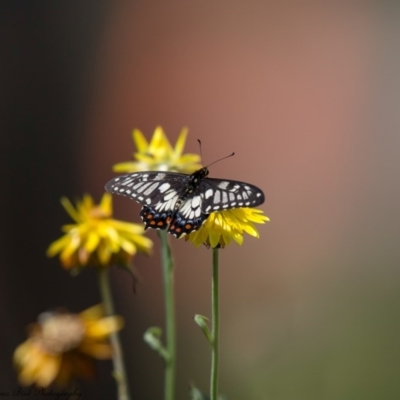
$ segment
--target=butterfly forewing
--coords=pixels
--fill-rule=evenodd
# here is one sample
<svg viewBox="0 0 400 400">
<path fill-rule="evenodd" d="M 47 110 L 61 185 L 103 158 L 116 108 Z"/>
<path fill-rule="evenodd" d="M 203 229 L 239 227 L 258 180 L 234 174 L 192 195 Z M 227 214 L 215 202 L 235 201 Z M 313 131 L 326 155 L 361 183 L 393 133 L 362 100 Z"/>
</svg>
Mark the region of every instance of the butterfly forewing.
<svg viewBox="0 0 400 400">
<path fill-rule="evenodd" d="M 211 178 L 205 178 L 201 184 L 201 191 L 203 199 L 202 206 L 202 211 L 205 213 L 227 209 L 243 207 L 256 207 L 264 202 L 264 194 L 260 189 L 253 185 L 238 181 L 217 179 Z"/>
<path fill-rule="evenodd" d="M 125 196 L 130 198 L 136 201 L 143 206 L 155 206 L 156 204 L 165 202 L 172 198 L 176 193 L 178 196 L 188 179 L 188 175 L 169 172 L 148 171 L 150 172 L 139 172 L 120 176 L 113 179 L 105 185 L 105 189 L 109 192 Z"/>
</svg>

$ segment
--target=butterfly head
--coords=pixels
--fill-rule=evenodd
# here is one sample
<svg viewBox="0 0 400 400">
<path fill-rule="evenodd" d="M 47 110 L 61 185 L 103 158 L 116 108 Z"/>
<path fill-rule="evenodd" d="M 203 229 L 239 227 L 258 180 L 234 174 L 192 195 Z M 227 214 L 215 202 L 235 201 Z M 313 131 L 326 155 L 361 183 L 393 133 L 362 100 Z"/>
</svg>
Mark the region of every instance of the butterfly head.
<svg viewBox="0 0 400 400">
<path fill-rule="evenodd" d="M 193 183 L 195 185 L 199 184 L 204 178 L 208 176 L 209 172 L 208 168 L 206 167 L 204 167 L 200 169 L 191 174 L 190 177 L 191 183 Z"/>
</svg>

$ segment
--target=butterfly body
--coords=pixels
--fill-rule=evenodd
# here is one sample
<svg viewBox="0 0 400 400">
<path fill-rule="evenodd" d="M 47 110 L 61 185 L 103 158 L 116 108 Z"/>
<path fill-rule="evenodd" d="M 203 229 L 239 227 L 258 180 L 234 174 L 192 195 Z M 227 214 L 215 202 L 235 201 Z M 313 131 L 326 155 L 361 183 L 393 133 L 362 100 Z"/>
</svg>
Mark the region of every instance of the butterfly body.
<svg viewBox="0 0 400 400">
<path fill-rule="evenodd" d="M 211 212 L 240 207 L 254 207 L 264 202 L 264 194 L 260 189 L 250 184 L 237 181 L 207 178 L 209 172 L 206 166 L 189 175 L 172 172 L 150 171 L 133 173 L 116 177 L 106 184 L 105 189 L 109 192 L 129 197 L 143 206 L 140 215 L 146 228 L 165 229 L 178 238 L 200 228 Z"/>
</svg>

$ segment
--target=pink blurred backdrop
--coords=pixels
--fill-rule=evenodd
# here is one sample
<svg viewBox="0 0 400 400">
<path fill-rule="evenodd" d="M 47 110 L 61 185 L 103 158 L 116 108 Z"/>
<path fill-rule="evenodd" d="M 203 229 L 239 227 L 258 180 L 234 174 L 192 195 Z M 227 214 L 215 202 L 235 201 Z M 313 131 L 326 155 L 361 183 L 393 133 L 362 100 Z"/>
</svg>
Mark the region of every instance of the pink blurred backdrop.
<svg viewBox="0 0 400 400">
<path fill-rule="evenodd" d="M 129 159 L 134 150 L 131 135 L 132 128 L 140 128 L 149 139 L 157 125 L 162 125 L 173 144 L 183 126 L 190 128 L 186 152 L 198 152 L 197 137 L 203 141 L 203 156 L 206 164 L 235 150 L 236 156 L 212 166 L 210 176 L 248 181 L 264 189 L 267 199 L 262 208 L 272 221 L 260 227 L 260 239 L 246 237 L 242 248 L 233 244 L 221 252 L 221 391 L 229 400 L 394 399 L 400 398 L 399 303 L 399 166 L 399 51 L 399 9 L 389 3 L 324 1 L 263 1 L 235 2 L 228 1 L 152 2 L 120 1 L 109 6 L 99 33 L 93 85 L 84 119 L 79 172 L 82 187 L 96 188 L 100 197 L 104 183 L 113 176 L 111 165 Z M 151 325 L 163 326 L 162 286 L 157 245 L 152 258 L 137 256 L 135 263 L 141 282 L 136 296 L 122 271 L 113 271 L 113 287 L 117 297 L 117 308 L 128 321 L 123 334 L 132 391 L 139 399 L 161 399 L 163 371 L 161 360 L 142 341 L 143 332 Z M 208 345 L 192 319 L 196 312 L 210 317 L 211 251 L 172 239 L 176 266 L 176 291 L 178 334 L 178 374 L 177 399 L 188 399 L 189 381 L 207 391 L 210 359 Z M 125 198 L 114 198 L 116 217 L 139 222 L 139 206 Z M 149 233 L 157 244 L 154 232 Z"/>
<path fill-rule="evenodd" d="M 394 121 L 383 132 L 380 121 L 383 104 L 378 103 L 389 82 L 379 82 L 379 73 L 385 70 L 381 49 L 387 31 L 382 10 L 349 2 L 187 2 L 122 2 L 114 6 L 108 20 L 98 57 L 97 86 L 87 118 L 86 156 L 81 167 L 86 181 L 104 183 L 112 164 L 130 158 L 133 150 L 130 133 L 135 126 L 150 136 L 159 123 L 174 143 L 182 126 L 191 128 L 186 151 L 197 152 L 197 137 L 202 140 L 205 163 L 235 151 L 237 156 L 211 167 L 211 176 L 249 181 L 265 189 L 266 201 L 262 208 L 272 221 L 260 228 L 261 239 L 246 238 L 242 248 L 233 245 L 221 252 L 221 391 L 231 399 L 312 399 L 389 398 L 400 389 L 393 377 L 399 373 L 398 346 L 389 340 L 400 327 L 393 300 L 398 300 L 397 241 L 398 195 L 397 172 L 398 135 Z M 178 398 L 185 398 L 189 381 L 208 388 L 209 348 L 191 319 L 195 313 L 210 315 L 210 251 L 204 248 L 197 250 L 182 241 L 173 244 L 176 261 L 176 292 L 179 335 Z M 163 325 L 162 293 L 157 253 L 153 259 L 138 258 L 137 263 L 143 283 L 134 301 L 127 290 L 119 292 L 123 304 L 129 304 L 138 321 L 130 323 L 129 329 L 142 331 L 150 324 Z M 132 358 L 140 354 L 140 374 L 160 398 L 161 370 L 157 357 L 148 350 L 131 349 Z M 127 200 L 115 199 L 116 211 L 126 218 L 137 218 L 138 207 Z M 125 284 L 122 275 L 115 276 L 115 287 Z M 145 385 L 141 379 L 135 380 L 133 389 Z M 385 169 L 390 159 L 396 168 Z"/>
</svg>

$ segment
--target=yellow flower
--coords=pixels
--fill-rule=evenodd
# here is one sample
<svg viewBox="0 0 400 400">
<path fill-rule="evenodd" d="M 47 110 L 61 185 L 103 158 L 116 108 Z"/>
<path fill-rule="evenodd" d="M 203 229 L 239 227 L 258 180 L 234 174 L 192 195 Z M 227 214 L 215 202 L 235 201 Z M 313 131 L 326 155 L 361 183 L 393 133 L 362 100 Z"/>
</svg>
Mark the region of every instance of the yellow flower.
<svg viewBox="0 0 400 400">
<path fill-rule="evenodd" d="M 141 224 L 129 223 L 112 219 L 112 195 L 106 192 L 98 205 L 94 204 L 92 197 L 84 194 L 82 201 L 78 201 L 75 208 L 67 198 L 62 198 L 61 203 L 67 212 L 75 222 L 75 224 L 63 225 L 62 230 L 66 233 L 48 247 L 47 254 L 50 258 L 60 253 L 60 262 L 65 268 L 82 267 L 89 265 L 98 266 L 108 266 L 112 264 L 127 265 L 131 257 L 138 251 L 149 253 L 152 247 L 152 241 L 143 236 L 144 230 Z"/>
<path fill-rule="evenodd" d="M 108 341 L 109 336 L 123 327 L 123 319 L 118 316 L 104 317 L 102 305 L 97 305 L 86 310 L 79 314 L 65 312 L 44 313 L 39 316 L 38 323 L 31 325 L 28 339 L 17 347 L 14 353 L 13 360 L 17 370 L 19 382 L 23 385 L 35 384 L 41 387 L 47 387 L 53 383 L 64 386 L 77 376 L 89 378 L 94 376 L 94 364 L 93 359 L 107 359 L 111 357 L 111 347 Z"/>
<path fill-rule="evenodd" d="M 185 145 L 188 129 L 183 128 L 173 149 L 161 126 L 158 126 L 155 130 L 152 138 L 149 144 L 140 130 L 134 129 L 132 136 L 138 152 L 132 154 L 137 161 L 133 161 L 125 162 L 114 165 L 113 169 L 115 172 L 128 173 L 143 171 L 169 171 L 185 173 L 191 173 L 202 167 L 199 163 L 200 157 L 196 154 L 182 154 Z"/>
<path fill-rule="evenodd" d="M 197 247 L 203 243 L 214 248 L 229 245 L 232 239 L 240 246 L 243 242 L 243 236 L 245 232 L 254 237 L 259 237 L 259 234 L 253 223 L 263 224 L 270 219 L 267 216 L 263 215 L 263 211 L 259 209 L 249 208 L 236 208 L 212 213 L 198 231 L 192 232 L 185 239 L 190 241 Z"/>
</svg>

